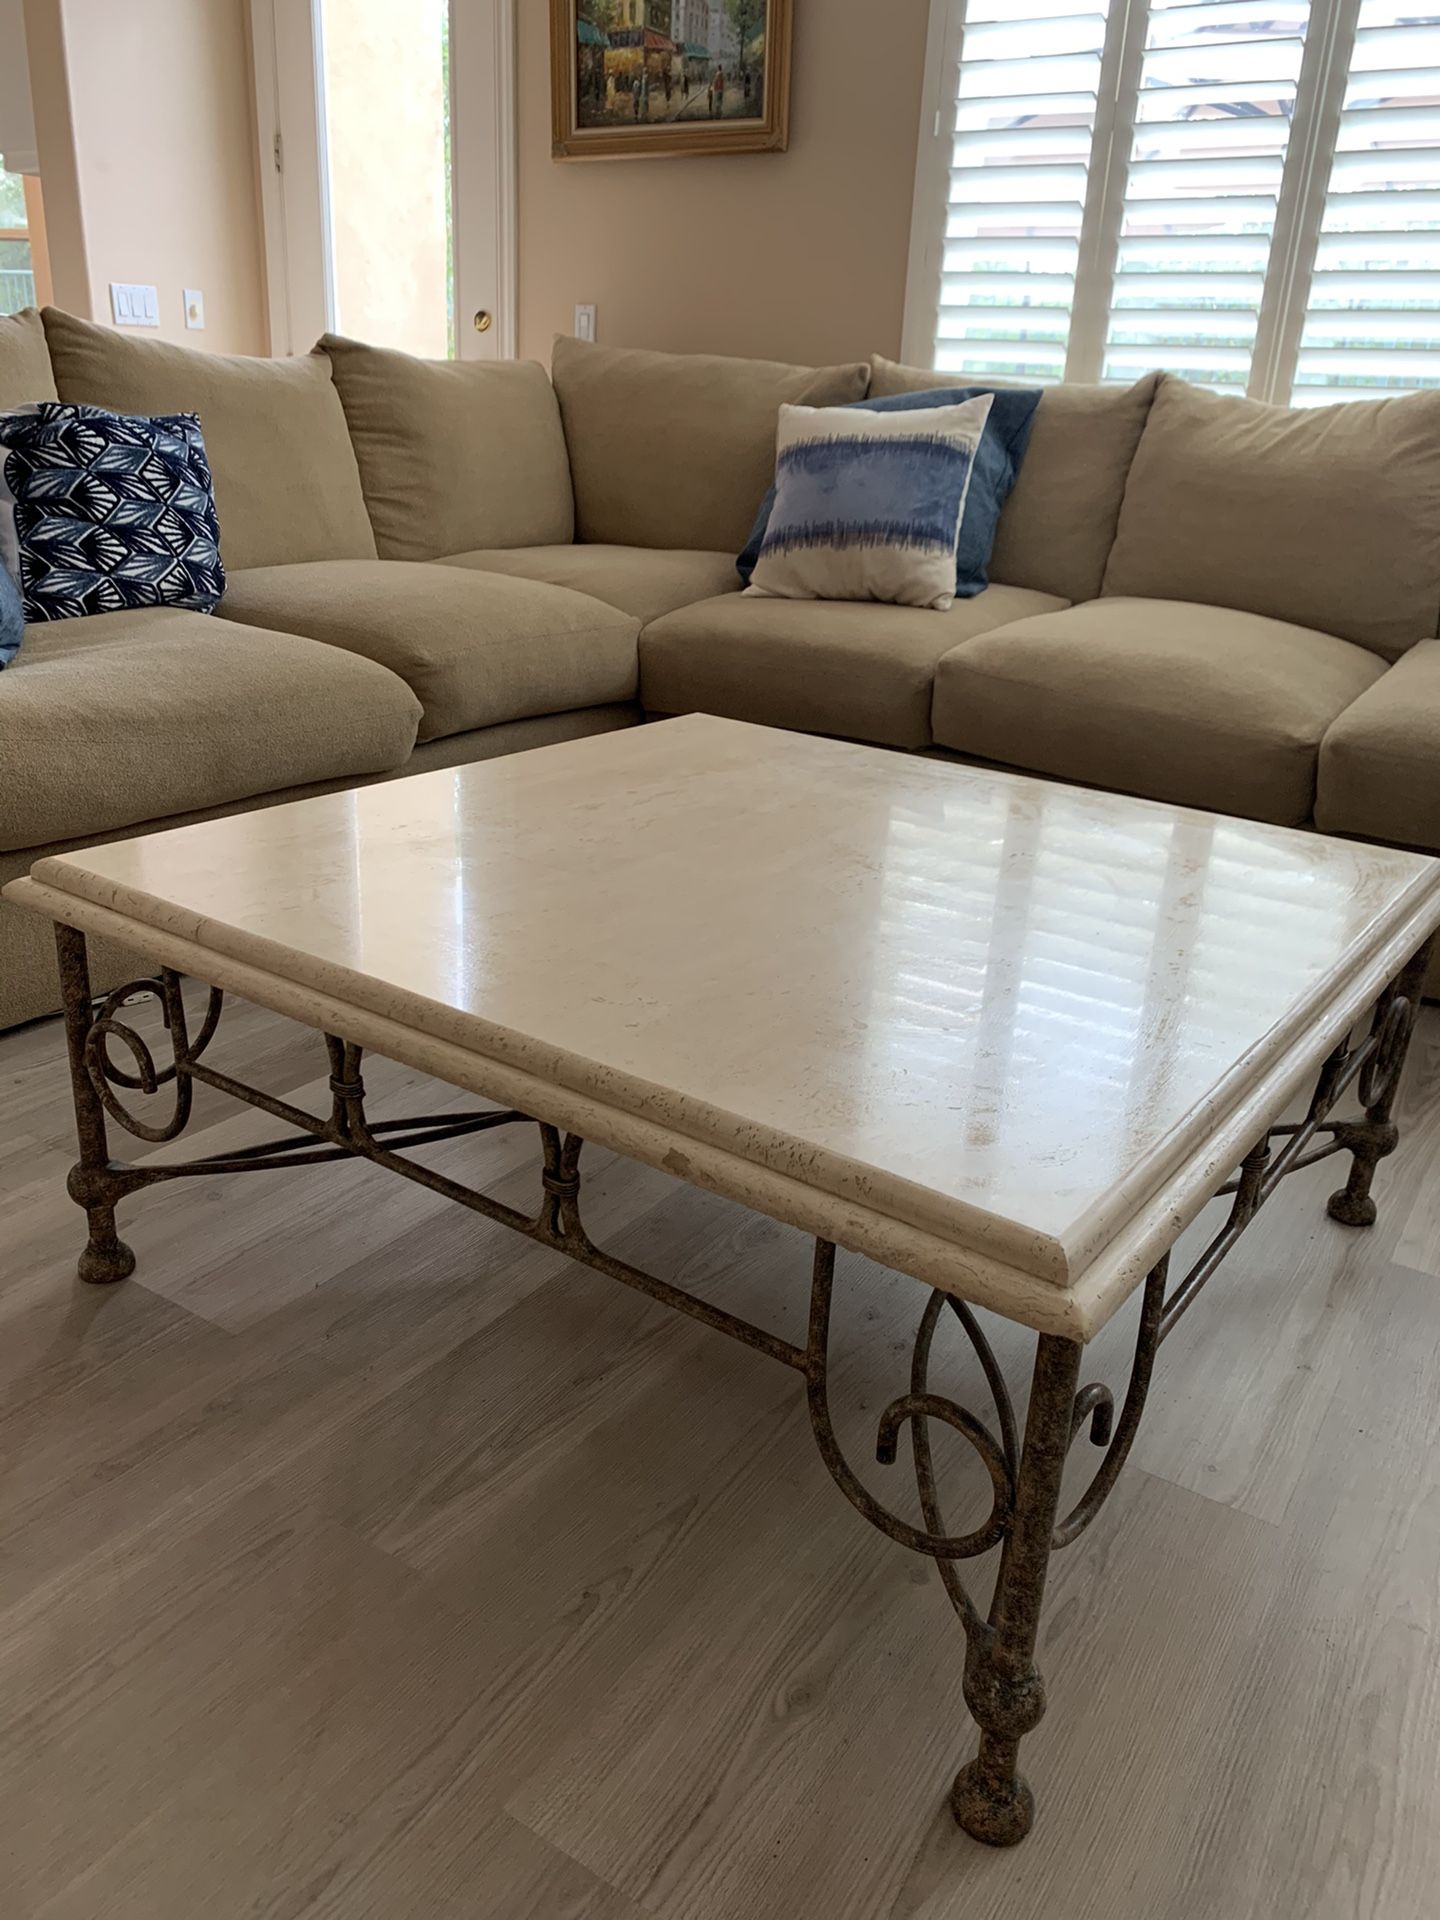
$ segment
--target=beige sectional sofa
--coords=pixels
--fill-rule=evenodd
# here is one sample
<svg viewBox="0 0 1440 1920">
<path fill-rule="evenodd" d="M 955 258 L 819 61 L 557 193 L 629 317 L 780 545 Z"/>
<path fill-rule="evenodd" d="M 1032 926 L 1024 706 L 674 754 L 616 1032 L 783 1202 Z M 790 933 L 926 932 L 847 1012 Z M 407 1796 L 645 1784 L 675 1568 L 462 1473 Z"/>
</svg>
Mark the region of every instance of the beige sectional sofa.
<svg viewBox="0 0 1440 1920">
<path fill-rule="evenodd" d="M 949 754 L 1265 819 L 1440 849 L 1440 395 L 1296 414 L 1211 395 L 1164 375 L 1127 389 L 1055 388 L 1043 397 L 1023 472 L 1001 519 L 987 591 L 947 611 L 742 598 L 733 565 L 772 473 L 777 408 L 926 388 L 936 376 L 880 359 L 822 370 L 557 343 L 551 379 L 536 365 L 436 365 L 333 338 L 294 361 L 228 360 L 125 336 L 52 310 L 0 320 L 0 410 L 50 396 L 140 413 L 199 412 L 214 475 L 229 585 L 218 616 L 141 611 L 33 627 L 0 684 L 0 884 L 56 848 L 490 756 L 694 709 L 910 750 Z M 0 1028 L 52 1011 L 58 995 L 44 927 L 0 904 Z M 98 954 L 102 982 L 127 963 Z"/>
</svg>

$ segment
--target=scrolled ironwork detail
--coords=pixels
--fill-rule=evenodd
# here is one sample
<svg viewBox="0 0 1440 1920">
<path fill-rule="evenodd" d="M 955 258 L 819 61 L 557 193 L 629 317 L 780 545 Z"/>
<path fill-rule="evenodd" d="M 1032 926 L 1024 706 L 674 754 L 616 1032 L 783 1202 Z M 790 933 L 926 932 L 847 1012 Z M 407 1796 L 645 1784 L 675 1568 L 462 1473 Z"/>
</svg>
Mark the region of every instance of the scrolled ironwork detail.
<svg viewBox="0 0 1440 1920">
<path fill-rule="evenodd" d="M 180 1136 L 188 1122 L 193 1098 L 193 1082 L 185 1069 L 202 1055 L 217 1030 L 223 1006 L 223 991 L 211 987 L 203 1024 L 193 1043 L 189 1039 L 180 976 L 167 968 L 158 977 L 137 980 L 108 993 L 94 1010 L 84 1039 L 83 1060 L 88 1078 L 107 1115 L 132 1136 L 151 1144 L 162 1144 Z M 168 1065 L 158 1067 L 150 1044 L 120 1012 L 142 997 L 155 1000 L 171 1042 L 172 1058 Z M 116 1089 L 153 1097 L 167 1084 L 175 1087 L 175 1105 L 169 1118 L 160 1125 L 143 1119 L 128 1108 Z M 116 1063 L 110 1052 L 112 1042 L 125 1047 L 134 1065 L 133 1073 Z"/>
<path fill-rule="evenodd" d="M 1093 1383 L 1082 1389 L 1076 1397 L 1072 1413 L 1071 1432 L 1072 1446 L 1084 1427 L 1089 1423 L 1091 1443 L 1097 1447 L 1107 1445 L 1112 1435 L 1114 1411 L 1114 1395 L 1104 1383 Z"/>
<path fill-rule="evenodd" d="M 1397 992 L 1377 1014 L 1373 1050 L 1362 1067 L 1357 1084 L 1358 1097 L 1361 1105 L 1368 1110 L 1389 1102 L 1397 1090 L 1405 1062 L 1416 1010 L 1406 996 Z"/>
<path fill-rule="evenodd" d="M 828 1353 L 835 1259 L 834 1245 L 820 1240 L 816 1246 L 808 1343 L 804 1367 L 810 1422 L 824 1463 L 844 1495 L 877 1528 L 900 1543 L 939 1562 L 947 1589 L 967 1623 L 978 1622 L 978 1614 L 948 1562 L 980 1556 L 1005 1538 L 1014 1512 L 1016 1443 L 1013 1416 L 999 1370 L 977 1326 L 980 1356 L 991 1384 L 998 1383 L 1002 1433 L 998 1438 L 976 1415 L 952 1401 L 929 1391 L 927 1382 L 929 1351 L 948 1296 L 933 1292 L 925 1308 L 915 1346 L 910 1390 L 883 1408 L 878 1424 L 876 1456 L 883 1465 L 895 1463 L 900 1428 L 911 1425 L 925 1527 L 918 1527 L 889 1510 L 865 1486 L 846 1459 L 835 1432 L 828 1396 Z M 966 1440 L 980 1459 L 991 1482 L 991 1509 L 979 1526 L 964 1534 L 947 1533 L 938 1507 L 927 1423 L 938 1419 Z M 968 1311 L 960 1317 L 968 1333 L 974 1322 Z"/>
<path fill-rule="evenodd" d="M 1056 1549 L 1072 1544 L 1096 1518 L 1113 1489 L 1131 1451 L 1145 1407 L 1156 1355 L 1163 1336 L 1165 1295 L 1169 1263 L 1167 1255 L 1148 1276 L 1144 1290 L 1140 1322 L 1129 1383 L 1117 1422 L 1112 1420 L 1114 1400 L 1109 1389 L 1099 1385 L 1083 1388 L 1076 1397 L 1071 1430 L 1072 1446 L 1087 1418 L 1091 1421 L 1092 1441 L 1106 1448 L 1105 1455 L 1081 1498 L 1054 1530 L 1051 1546 Z"/>
</svg>

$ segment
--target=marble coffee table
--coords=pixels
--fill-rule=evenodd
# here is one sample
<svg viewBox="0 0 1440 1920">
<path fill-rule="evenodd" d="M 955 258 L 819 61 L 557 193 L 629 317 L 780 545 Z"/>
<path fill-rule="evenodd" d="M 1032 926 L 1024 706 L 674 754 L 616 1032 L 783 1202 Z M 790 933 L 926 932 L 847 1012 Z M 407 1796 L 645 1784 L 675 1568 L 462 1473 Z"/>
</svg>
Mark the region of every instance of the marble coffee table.
<svg viewBox="0 0 1440 1920">
<path fill-rule="evenodd" d="M 823 1462 L 861 1514 L 903 1546 L 934 1559 L 966 1638 L 964 1693 L 981 1739 L 951 1796 L 961 1826 L 993 1845 L 1019 1841 L 1034 1817 L 1017 1750 L 1046 1707 L 1033 1652 L 1049 1560 L 1083 1533 L 1114 1485 L 1137 1433 L 1158 1348 L 1284 1175 L 1333 1153 L 1350 1159 L 1331 1217 L 1367 1226 L 1376 1164 L 1397 1145 L 1392 1112 L 1440 912 L 1440 862 L 1393 851 L 699 716 L 43 859 L 6 896 L 56 921 L 80 1151 L 69 1189 L 89 1218 L 82 1278 L 123 1281 L 135 1259 L 116 1232 L 116 1206 L 160 1179 L 258 1174 L 362 1156 L 705 1322 L 800 1373 Z M 808 1338 L 798 1346 L 600 1250 L 581 1224 L 582 1141 L 630 1155 L 814 1235 Z M 843 1454 L 828 1405 L 827 1360 L 837 1244 L 921 1282 L 913 1366 L 878 1421 L 878 1459 L 893 1463 L 905 1432 L 918 1496 L 882 1504 Z M 319 1114 L 236 1080 L 205 1059 L 229 990 L 319 1031 L 329 1055 L 330 1101 Z M 262 1147 L 196 1161 L 129 1165 L 110 1156 L 108 1121 L 150 1143 L 181 1134 L 197 1081 L 267 1111 L 291 1131 Z M 416 1148 L 503 1125 L 536 1125 L 544 1193 L 536 1215 L 523 1214 L 422 1165 Z M 366 1049 L 500 1104 L 457 1116 L 373 1117 L 363 1082 Z M 979 1522 L 956 1532 L 943 1513 L 930 1442 L 937 1421 L 967 1441 L 989 1481 Z M 1132 1371 L 1122 1402 L 1080 1378 L 1086 1344 L 1137 1288 L 1144 1291 Z M 975 1346 L 989 1387 L 984 1413 L 948 1398 L 928 1378 L 932 1340 L 949 1315 Z M 1023 1425 L 975 1309 L 1033 1328 L 1036 1358 Z M 90 989 L 86 935 L 130 947 L 154 973 L 97 999 Z M 1183 1275 L 1171 1273 L 1170 1248 L 1217 1195 L 1230 1203 L 1206 1250 Z M 148 996 L 164 1011 L 167 1058 L 158 1062 L 127 1009 Z M 993 1598 L 977 1606 L 959 1568 L 1000 1545 Z M 1061 1497 L 1066 1461 L 1088 1438 L 1098 1455 L 1078 1494 Z M 211 986 L 205 1018 L 191 1031 L 180 976 Z"/>
</svg>

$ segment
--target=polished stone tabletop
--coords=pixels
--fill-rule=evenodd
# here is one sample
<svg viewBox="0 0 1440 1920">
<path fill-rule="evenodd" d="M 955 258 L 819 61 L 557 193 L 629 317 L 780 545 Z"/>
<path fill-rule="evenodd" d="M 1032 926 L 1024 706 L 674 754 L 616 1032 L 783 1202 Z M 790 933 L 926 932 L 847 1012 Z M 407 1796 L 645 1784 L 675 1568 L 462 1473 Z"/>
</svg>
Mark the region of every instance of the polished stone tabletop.
<svg viewBox="0 0 1440 1920">
<path fill-rule="evenodd" d="M 1440 863 L 1405 853 L 711 718 L 696 716 L 48 858 L 36 880 L 465 1049 L 999 1261 L 1021 1274 L 1067 1287 L 1263 1085 L 1273 1105 L 1276 1070 L 1329 1045 L 1340 999 L 1368 964 L 1417 944 L 1440 919 Z"/>
</svg>

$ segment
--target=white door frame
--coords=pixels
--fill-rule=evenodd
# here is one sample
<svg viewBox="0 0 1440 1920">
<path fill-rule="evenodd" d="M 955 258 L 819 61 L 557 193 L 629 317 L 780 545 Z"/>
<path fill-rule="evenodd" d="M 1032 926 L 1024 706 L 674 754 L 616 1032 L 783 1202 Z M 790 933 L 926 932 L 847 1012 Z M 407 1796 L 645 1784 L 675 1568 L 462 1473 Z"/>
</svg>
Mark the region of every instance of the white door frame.
<svg viewBox="0 0 1440 1920">
<path fill-rule="evenodd" d="M 963 9 L 958 0 L 930 0 L 924 88 L 921 110 L 900 358 L 909 365 L 928 368 L 934 361 L 936 324 L 942 280 L 946 224 L 954 150 L 954 103 L 963 36 Z"/>
<path fill-rule="evenodd" d="M 331 280 L 316 0 L 250 0 L 259 167 L 272 354 L 303 354 L 334 322 L 334 292 Z M 450 0 L 456 339 L 461 358 L 510 359 L 518 352 L 518 278 L 516 197 L 515 0 Z M 472 320 L 482 310 L 493 315 L 493 326 L 482 334 Z"/>
</svg>

